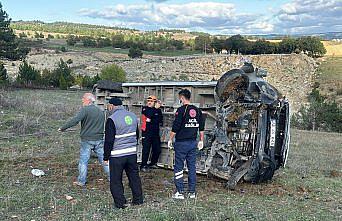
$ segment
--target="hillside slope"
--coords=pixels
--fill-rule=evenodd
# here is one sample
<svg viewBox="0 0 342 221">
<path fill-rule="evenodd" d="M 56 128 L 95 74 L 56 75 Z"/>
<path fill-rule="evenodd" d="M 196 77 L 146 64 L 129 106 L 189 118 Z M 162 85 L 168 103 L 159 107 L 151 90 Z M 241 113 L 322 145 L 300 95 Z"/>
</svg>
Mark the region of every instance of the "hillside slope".
<svg viewBox="0 0 342 221">
<path fill-rule="evenodd" d="M 291 101 L 294 111 L 298 110 L 299 106 L 306 102 L 306 96 L 311 90 L 315 80 L 314 72 L 317 66 L 315 60 L 305 55 L 289 54 L 291 55 L 261 55 L 249 56 L 227 55 L 186 56 L 170 57 L 145 56 L 143 59 L 128 59 L 127 55 L 98 52 L 76 52 L 56 53 L 53 51 L 44 50 L 39 52 L 30 54 L 27 59 L 29 63 L 38 69 L 42 70 L 46 68 L 50 70 L 54 68 L 57 62 L 61 59 L 65 60 L 72 59 L 73 62 L 71 66 L 76 74 L 87 75 L 95 75 L 100 72 L 103 67 L 108 64 L 115 63 L 122 67 L 127 73 L 128 81 L 135 82 L 162 80 L 185 80 L 196 81 L 201 80 L 205 81 L 216 80 L 224 73 L 233 68 L 239 68 L 246 59 L 252 61 L 257 67 L 266 69 L 269 73 L 267 80 L 282 92 Z M 6 62 L 6 67 L 11 76 L 15 76 L 18 71 L 19 62 Z"/>
</svg>

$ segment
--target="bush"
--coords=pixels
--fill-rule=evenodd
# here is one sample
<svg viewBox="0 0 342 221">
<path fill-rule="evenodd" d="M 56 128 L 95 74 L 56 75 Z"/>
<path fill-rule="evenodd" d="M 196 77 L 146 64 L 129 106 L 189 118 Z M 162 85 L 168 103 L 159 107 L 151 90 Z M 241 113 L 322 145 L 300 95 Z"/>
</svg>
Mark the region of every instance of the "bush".
<svg viewBox="0 0 342 221">
<path fill-rule="evenodd" d="M 67 51 L 65 47 L 66 46 L 61 46 L 60 49 L 60 51 L 65 52 Z"/>
<path fill-rule="evenodd" d="M 55 82 L 54 78 L 55 78 L 49 70 L 45 69 L 42 71 L 41 78 L 41 84 L 44 86 L 53 86 L 53 82 Z"/>
<path fill-rule="evenodd" d="M 59 88 L 62 90 L 67 90 L 68 86 L 67 82 L 63 76 L 62 74 L 59 79 Z"/>
<path fill-rule="evenodd" d="M 35 33 L 34 37 L 38 39 L 39 38 L 44 38 L 44 34 L 42 33 L 35 32 Z"/>
<path fill-rule="evenodd" d="M 142 58 L 143 54 L 143 53 L 139 48 L 135 47 L 131 47 L 129 50 L 128 56 L 131 58 Z"/>
<path fill-rule="evenodd" d="M 27 38 L 27 34 L 26 36 L 25 32 L 21 32 L 20 34 L 19 32 L 19 38 Z"/>
<path fill-rule="evenodd" d="M 309 96 L 309 107 L 302 106 L 298 113 L 294 114 L 292 117 L 292 126 L 300 129 L 311 130 L 329 131 L 336 132 L 342 132 L 342 109 L 334 102 L 328 102 L 324 97 L 320 95 L 319 91 L 317 89 L 313 89 L 313 90 Z"/>
<path fill-rule="evenodd" d="M 97 42 L 91 37 L 83 37 L 82 40 L 83 46 L 86 47 L 95 47 L 97 46 Z"/>
<path fill-rule="evenodd" d="M 99 48 L 112 46 L 110 45 L 112 44 L 110 39 L 108 38 L 99 38 L 96 40 L 97 46 Z"/>
<path fill-rule="evenodd" d="M 101 71 L 100 78 L 104 80 L 110 80 L 114 82 L 125 82 L 126 80 L 126 74 L 124 70 L 120 67 L 115 64 L 110 64 L 112 65 L 105 66 Z"/>
<path fill-rule="evenodd" d="M 29 86 L 36 85 L 40 83 L 41 77 L 39 71 L 37 70 L 32 66 L 27 63 L 27 61 L 25 61 L 19 66 L 19 70 L 18 74 L 17 79 L 16 79 L 19 84 L 24 84 L 22 85 Z"/>
<path fill-rule="evenodd" d="M 74 77 L 72 76 L 72 72 L 70 68 L 67 64 L 63 59 L 60 59 L 60 63 L 59 61 L 58 66 L 53 72 L 52 70 L 52 75 L 58 76 L 58 79 L 59 81 L 62 75 L 65 80 L 68 87 L 72 85 L 74 81 Z M 58 82 L 58 85 L 53 85 L 56 86 L 60 86 Z"/>
<path fill-rule="evenodd" d="M 84 76 L 79 75 L 75 76 L 75 84 L 79 85 L 82 88 L 92 88 L 94 84 L 96 84 L 98 80 L 101 80 L 98 75 L 94 76 L 95 77 L 85 76 Z"/>
<path fill-rule="evenodd" d="M 73 46 L 78 42 L 78 38 L 76 36 L 72 35 L 68 35 L 66 42 L 68 46 Z"/>
<path fill-rule="evenodd" d="M 61 59 L 59 63 L 57 64 L 58 66 L 55 70 L 51 71 L 44 69 L 42 72 L 41 81 L 41 85 L 48 86 L 57 87 L 65 89 L 73 84 L 75 79 L 72 75 L 72 72 L 69 66 Z"/>
<path fill-rule="evenodd" d="M 7 85 L 9 83 L 9 79 L 8 76 L 7 71 L 2 63 L 0 63 L 0 85 Z"/>
<path fill-rule="evenodd" d="M 92 85 L 96 84 L 100 79 L 101 81 L 101 79 L 97 73 L 92 79 Z"/>
<path fill-rule="evenodd" d="M 189 79 L 189 77 L 185 74 L 181 74 L 179 77 L 179 81 L 188 81 Z"/>
</svg>

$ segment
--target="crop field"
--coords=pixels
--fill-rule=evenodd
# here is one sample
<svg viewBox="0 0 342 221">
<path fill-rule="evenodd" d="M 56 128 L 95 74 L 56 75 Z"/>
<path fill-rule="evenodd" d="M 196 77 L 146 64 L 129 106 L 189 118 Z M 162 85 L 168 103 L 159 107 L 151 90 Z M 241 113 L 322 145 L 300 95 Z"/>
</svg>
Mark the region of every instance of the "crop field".
<svg viewBox="0 0 342 221">
<path fill-rule="evenodd" d="M 327 51 L 326 55 L 328 56 L 332 56 L 341 57 L 342 55 L 342 42 L 325 41 L 322 41 L 324 46 L 325 47 Z"/>
<path fill-rule="evenodd" d="M 91 158 L 88 169 L 88 184 L 84 189 L 72 185 L 78 174 L 77 168 L 79 153 L 79 127 L 74 131 L 61 133 L 57 131 L 58 127 L 75 114 L 81 105 L 82 92 L 51 90 L 0 90 L 0 204 L 0 220 L 182 220 L 328 220 L 342 220 L 342 134 L 292 130 L 291 147 L 287 167 L 278 171 L 271 182 L 254 185 L 247 183 L 239 183 L 235 191 L 226 190 L 224 181 L 212 177 L 198 176 L 198 198 L 194 200 L 174 201 L 170 197 L 174 189 L 172 171 L 160 169 L 156 169 L 148 173 L 141 174 L 145 200 L 143 205 L 128 208 L 124 210 L 113 210 L 109 184 L 95 158 Z M 33 168 L 43 170 L 45 175 L 37 178 L 30 173 Z M 132 197 L 125 178 L 125 193 L 128 199 Z"/>
</svg>

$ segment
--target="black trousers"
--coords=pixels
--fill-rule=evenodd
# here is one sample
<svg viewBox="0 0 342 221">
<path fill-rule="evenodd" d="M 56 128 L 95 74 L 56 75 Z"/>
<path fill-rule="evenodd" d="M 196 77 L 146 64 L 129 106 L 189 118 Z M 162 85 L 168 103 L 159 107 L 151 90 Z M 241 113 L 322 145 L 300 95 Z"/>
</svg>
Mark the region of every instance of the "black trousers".
<svg viewBox="0 0 342 221">
<path fill-rule="evenodd" d="M 124 195 L 124 189 L 122 181 L 123 171 L 125 171 L 129 181 L 129 185 L 131 189 L 133 197 L 132 204 L 134 205 L 138 205 L 143 203 L 142 187 L 137 162 L 137 155 L 128 155 L 130 156 L 116 157 L 110 157 L 110 187 L 111 193 L 113 197 L 115 206 L 118 208 L 124 208 L 124 204 L 126 204 L 126 199 Z"/>
<path fill-rule="evenodd" d="M 142 143 L 143 147 L 142 152 L 142 158 L 141 167 L 143 167 L 147 165 L 148 159 L 150 154 L 151 148 L 152 146 L 152 152 L 151 161 L 150 165 L 154 165 L 158 162 L 159 156 L 161 152 L 161 147 L 160 136 L 156 135 L 153 136 L 149 135 L 143 135 Z"/>
</svg>

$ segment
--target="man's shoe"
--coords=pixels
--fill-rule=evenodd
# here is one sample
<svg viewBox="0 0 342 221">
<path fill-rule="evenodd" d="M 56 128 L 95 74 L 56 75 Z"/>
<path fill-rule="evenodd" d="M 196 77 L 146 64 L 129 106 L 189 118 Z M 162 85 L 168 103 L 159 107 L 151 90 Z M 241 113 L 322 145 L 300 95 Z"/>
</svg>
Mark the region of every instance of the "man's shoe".
<svg viewBox="0 0 342 221">
<path fill-rule="evenodd" d="M 145 166 L 141 168 L 140 171 L 146 173 L 144 172 L 149 172 L 149 171 L 148 167 Z"/>
<path fill-rule="evenodd" d="M 172 195 L 172 198 L 175 199 L 179 199 L 184 200 L 184 194 L 183 193 L 179 193 L 178 190 L 176 193 Z"/>
<path fill-rule="evenodd" d="M 151 169 L 158 169 L 158 166 L 156 165 L 148 165 L 148 168 Z"/>
<path fill-rule="evenodd" d="M 128 207 L 124 205 L 119 207 L 118 207 L 114 205 L 113 208 L 114 211 L 121 210 L 123 210 Z"/>
<path fill-rule="evenodd" d="M 189 196 L 188 194 L 189 199 L 196 199 L 197 197 L 196 193 L 189 193 Z"/>
<path fill-rule="evenodd" d="M 72 183 L 74 184 L 72 185 L 81 186 L 79 187 L 83 187 L 86 185 L 77 181 L 76 181 Z"/>
</svg>

